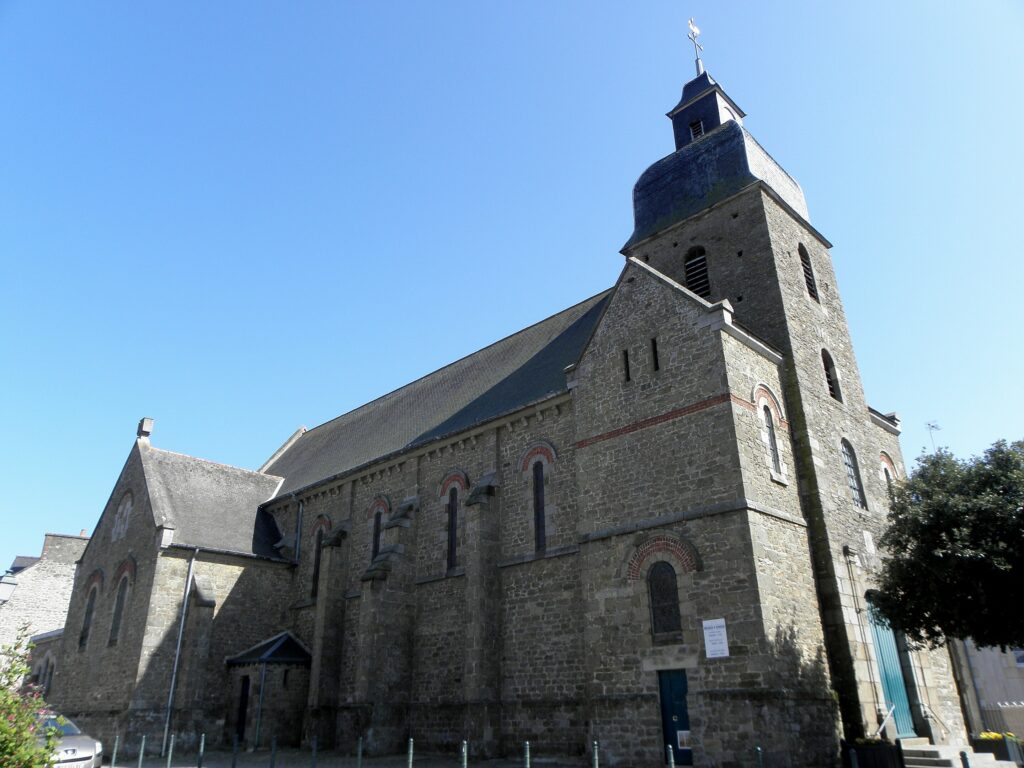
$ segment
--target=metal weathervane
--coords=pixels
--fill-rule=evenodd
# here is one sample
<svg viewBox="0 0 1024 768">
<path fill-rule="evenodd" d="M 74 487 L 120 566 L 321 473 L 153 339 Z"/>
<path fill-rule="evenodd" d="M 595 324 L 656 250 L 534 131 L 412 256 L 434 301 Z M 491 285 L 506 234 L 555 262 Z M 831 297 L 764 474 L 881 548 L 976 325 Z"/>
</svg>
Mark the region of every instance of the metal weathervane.
<svg viewBox="0 0 1024 768">
<path fill-rule="evenodd" d="M 688 38 L 694 45 L 695 53 L 695 60 L 696 72 L 699 77 L 704 71 L 704 67 L 700 55 L 703 49 L 702 45 L 697 41 L 700 34 L 700 30 L 696 25 L 692 16 L 688 22 L 689 33 Z"/>
</svg>

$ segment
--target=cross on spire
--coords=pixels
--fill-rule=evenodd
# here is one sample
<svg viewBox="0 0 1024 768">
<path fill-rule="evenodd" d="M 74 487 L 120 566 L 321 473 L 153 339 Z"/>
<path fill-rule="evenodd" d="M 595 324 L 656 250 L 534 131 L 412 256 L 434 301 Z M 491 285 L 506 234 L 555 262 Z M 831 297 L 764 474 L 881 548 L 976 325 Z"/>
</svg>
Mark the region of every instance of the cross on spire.
<svg viewBox="0 0 1024 768">
<path fill-rule="evenodd" d="M 687 37 L 693 43 L 695 51 L 695 59 L 696 73 L 699 77 L 704 71 L 703 63 L 700 55 L 703 49 L 702 45 L 697 41 L 700 34 L 700 30 L 696 25 L 692 16 L 688 22 L 689 33 Z"/>
</svg>

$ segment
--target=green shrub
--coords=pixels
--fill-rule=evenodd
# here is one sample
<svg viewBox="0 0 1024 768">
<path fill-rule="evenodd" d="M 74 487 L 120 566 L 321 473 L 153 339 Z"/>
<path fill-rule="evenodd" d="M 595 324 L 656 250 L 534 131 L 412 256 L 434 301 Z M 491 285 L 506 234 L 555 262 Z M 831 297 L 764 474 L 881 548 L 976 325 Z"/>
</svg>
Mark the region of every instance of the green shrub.
<svg viewBox="0 0 1024 768">
<path fill-rule="evenodd" d="M 47 707 L 35 686 L 24 684 L 30 669 L 28 662 L 29 646 L 26 632 L 22 631 L 12 645 L 0 647 L 0 765 L 4 768 L 50 768 L 57 736 L 54 729 L 42 733 L 40 715 Z"/>
</svg>

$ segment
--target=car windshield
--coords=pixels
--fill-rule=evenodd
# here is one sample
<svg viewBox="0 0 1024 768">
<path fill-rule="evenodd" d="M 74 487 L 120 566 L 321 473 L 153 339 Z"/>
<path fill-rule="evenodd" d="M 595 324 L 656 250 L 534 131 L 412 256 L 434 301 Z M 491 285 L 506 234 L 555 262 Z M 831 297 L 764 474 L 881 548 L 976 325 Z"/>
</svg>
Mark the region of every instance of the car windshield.
<svg viewBox="0 0 1024 768">
<path fill-rule="evenodd" d="M 80 729 L 73 723 L 65 718 L 51 717 L 44 718 L 42 725 L 46 731 L 52 728 L 57 730 L 59 734 L 65 736 L 82 734 Z"/>
</svg>

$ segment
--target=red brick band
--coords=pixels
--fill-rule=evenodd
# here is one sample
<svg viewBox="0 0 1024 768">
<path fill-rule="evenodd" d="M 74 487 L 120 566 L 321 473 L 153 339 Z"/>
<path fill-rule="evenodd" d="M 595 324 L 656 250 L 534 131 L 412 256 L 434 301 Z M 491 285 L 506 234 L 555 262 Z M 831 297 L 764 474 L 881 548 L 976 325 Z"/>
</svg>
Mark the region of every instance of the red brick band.
<svg viewBox="0 0 1024 768">
<path fill-rule="evenodd" d="M 540 444 L 534 446 L 528 450 L 523 459 L 521 465 L 521 471 L 526 473 L 529 469 L 533 459 L 539 456 L 544 457 L 547 461 L 549 465 L 554 463 L 554 452 L 550 446 L 544 444 Z"/>
</svg>

